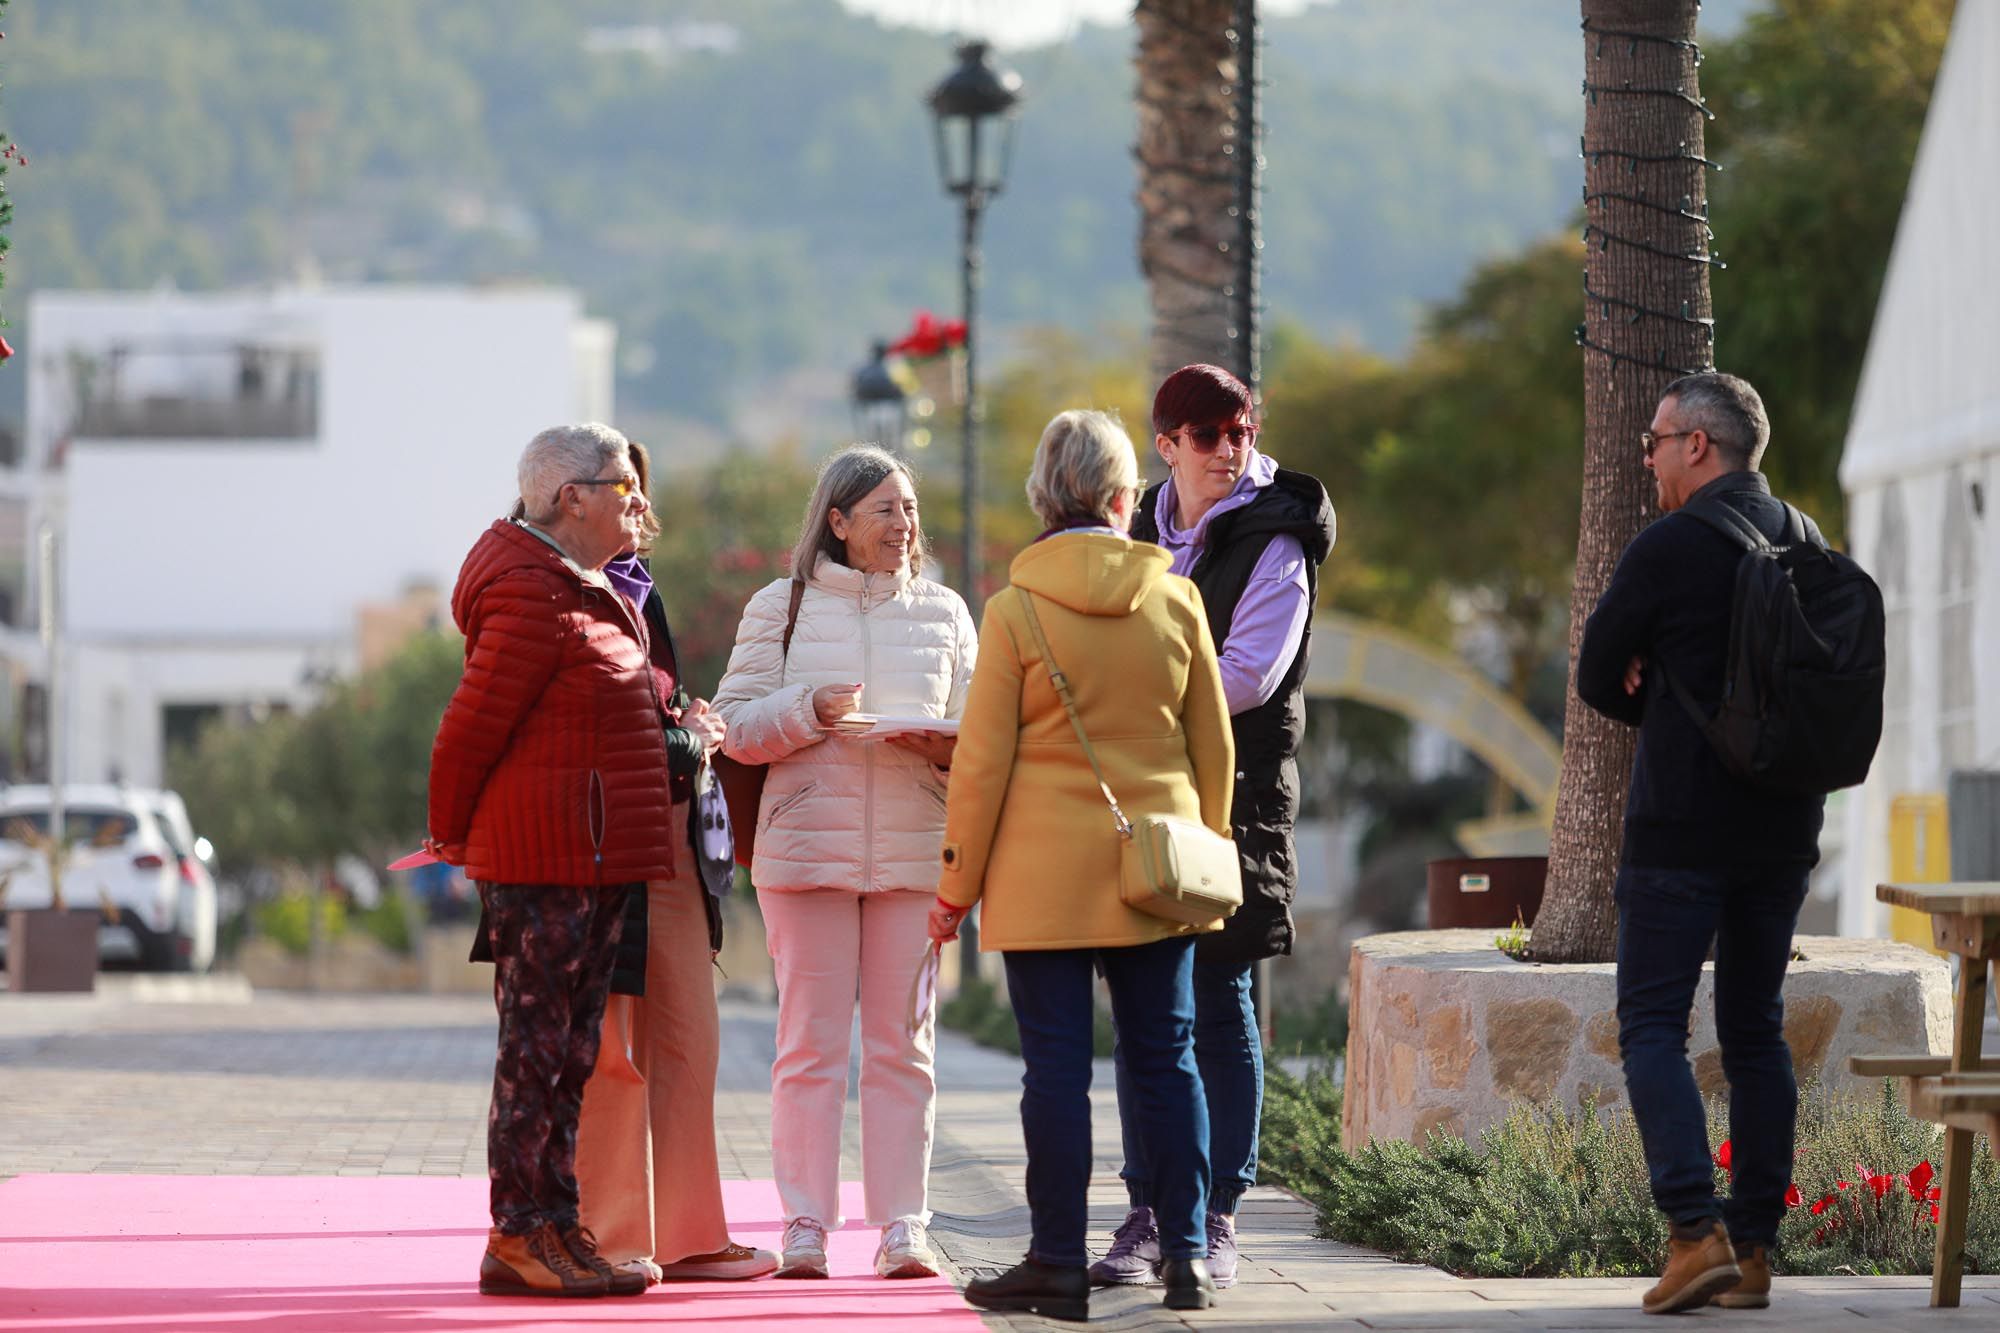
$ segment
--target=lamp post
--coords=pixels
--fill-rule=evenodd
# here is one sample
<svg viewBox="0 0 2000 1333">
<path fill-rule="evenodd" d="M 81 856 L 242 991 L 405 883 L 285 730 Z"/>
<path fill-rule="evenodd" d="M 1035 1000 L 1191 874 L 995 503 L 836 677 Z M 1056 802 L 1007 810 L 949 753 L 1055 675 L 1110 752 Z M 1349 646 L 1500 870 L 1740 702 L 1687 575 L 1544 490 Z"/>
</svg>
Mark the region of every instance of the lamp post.
<svg viewBox="0 0 2000 1333">
<path fill-rule="evenodd" d="M 906 393 L 886 366 L 888 348 L 885 342 L 875 341 L 870 359 L 853 374 L 851 390 L 855 432 L 857 439 L 878 443 L 894 452 L 901 452 L 907 431 L 908 407 Z"/>
<path fill-rule="evenodd" d="M 975 41 L 957 48 L 958 66 L 930 92 L 927 100 L 933 116 L 938 169 L 945 192 L 959 198 L 962 210 L 961 263 L 961 312 L 965 327 L 965 385 L 962 432 L 962 594 L 976 618 L 980 611 L 977 578 L 979 548 L 976 343 L 975 314 L 981 264 L 978 242 L 979 223 L 986 204 L 1001 192 L 1010 162 L 1015 109 L 1020 97 L 1021 80 L 1017 72 L 992 65 L 988 43 Z"/>
</svg>

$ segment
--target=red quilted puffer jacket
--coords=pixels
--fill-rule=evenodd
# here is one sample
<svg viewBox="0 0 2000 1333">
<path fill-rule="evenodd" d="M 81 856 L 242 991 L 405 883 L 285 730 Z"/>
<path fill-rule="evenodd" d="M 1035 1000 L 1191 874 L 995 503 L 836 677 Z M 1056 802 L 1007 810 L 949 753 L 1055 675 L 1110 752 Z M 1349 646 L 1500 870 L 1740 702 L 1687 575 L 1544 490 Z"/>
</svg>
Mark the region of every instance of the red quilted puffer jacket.
<svg viewBox="0 0 2000 1333">
<path fill-rule="evenodd" d="M 669 878 L 674 864 L 668 765 L 660 706 L 650 670 L 646 629 L 637 611 L 616 592 L 590 584 L 544 540 L 503 519 L 482 535 L 464 562 L 453 597 L 453 617 L 466 638 L 466 665 L 434 741 L 429 781 L 429 828 L 434 849 L 474 880 L 503 883 L 599 886 Z"/>
</svg>

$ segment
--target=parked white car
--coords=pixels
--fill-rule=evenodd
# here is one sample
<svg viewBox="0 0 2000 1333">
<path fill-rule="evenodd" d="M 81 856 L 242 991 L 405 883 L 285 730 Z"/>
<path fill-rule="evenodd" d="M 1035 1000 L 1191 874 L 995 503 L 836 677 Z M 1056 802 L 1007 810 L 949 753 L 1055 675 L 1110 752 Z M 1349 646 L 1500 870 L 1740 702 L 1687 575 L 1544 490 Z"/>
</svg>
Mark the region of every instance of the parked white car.
<svg viewBox="0 0 2000 1333">
<path fill-rule="evenodd" d="M 205 841 L 194 834 L 181 798 L 174 792 L 121 786 L 72 784 L 64 787 L 64 841 L 71 846 L 63 880 L 65 901 L 72 907 L 103 909 L 98 941 L 101 961 L 134 963 L 152 970 L 207 970 L 214 960 L 218 900 Z M 8 875 L 5 908 L 45 908 L 51 899 L 45 847 L 51 794 L 45 785 L 0 788 L 0 875 Z M 4 921 L 0 921 L 0 947 L 4 947 Z"/>
</svg>

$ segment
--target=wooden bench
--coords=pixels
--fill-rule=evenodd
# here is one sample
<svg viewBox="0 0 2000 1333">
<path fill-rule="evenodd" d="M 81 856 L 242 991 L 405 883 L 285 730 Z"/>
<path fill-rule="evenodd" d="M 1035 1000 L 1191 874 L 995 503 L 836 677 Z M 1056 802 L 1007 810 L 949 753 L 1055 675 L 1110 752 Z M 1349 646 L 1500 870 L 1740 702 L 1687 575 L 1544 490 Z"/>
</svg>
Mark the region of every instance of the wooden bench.
<svg viewBox="0 0 2000 1333">
<path fill-rule="evenodd" d="M 1982 1033 L 1989 992 L 1989 975 L 2000 962 L 2000 883 L 1942 883 L 1913 885 L 1881 884 L 1877 890 L 1878 900 L 1930 915 L 1936 947 L 1959 958 L 1959 975 L 1953 1011 L 1953 1040 L 1950 1054 L 1873 1054 L 1850 1057 L 1849 1067 L 1857 1076 L 1904 1078 L 1912 1114 L 1945 1126 L 1944 1168 L 1940 1176 L 1940 1219 L 1934 1253 L 1931 1306 L 1959 1306 L 1974 1134 L 1985 1133 L 1993 1150 L 2000 1153 L 2000 1059 L 1982 1058 Z"/>
</svg>

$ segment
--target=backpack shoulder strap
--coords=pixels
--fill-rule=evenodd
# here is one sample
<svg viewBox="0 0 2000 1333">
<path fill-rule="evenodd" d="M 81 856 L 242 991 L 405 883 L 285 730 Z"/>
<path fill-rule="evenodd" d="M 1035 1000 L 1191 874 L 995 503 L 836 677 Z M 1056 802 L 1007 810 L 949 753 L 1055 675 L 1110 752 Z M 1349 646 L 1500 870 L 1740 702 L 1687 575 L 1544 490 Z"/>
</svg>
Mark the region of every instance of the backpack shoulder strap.
<svg viewBox="0 0 2000 1333">
<path fill-rule="evenodd" d="M 1719 532 L 1746 551 L 1767 552 L 1774 549 L 1772 544 L 1752 522 L 1736 508 L 1718 499 L 1711 498 L 1696 501 L 1683 507 L 1680 511 Z M 1789 522 L 1798 522 L 1796 511 L 1792 511 Z"/>
</svg>

